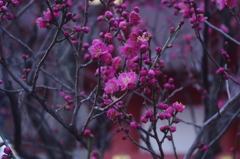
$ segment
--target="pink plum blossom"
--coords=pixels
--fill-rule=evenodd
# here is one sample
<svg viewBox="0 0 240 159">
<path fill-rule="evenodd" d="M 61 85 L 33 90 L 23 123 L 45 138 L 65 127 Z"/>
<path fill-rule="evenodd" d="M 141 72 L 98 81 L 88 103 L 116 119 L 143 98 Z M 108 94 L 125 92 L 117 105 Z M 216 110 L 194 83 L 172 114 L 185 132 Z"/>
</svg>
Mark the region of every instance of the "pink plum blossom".
<svg viewBox="0 0 240 159">
<path fill-rule="evenodd" d="M 134 25 L 136 26 L 140 24 L 142 20 L 140 16 L 137 12 L 133 11 L 129 14 L 129 22 Z"/>
<path fill-rule="evenodd" d="M 107 81 L 105 85 L 104 90 L 106 93 L 111 93 L 111 94 L 117 91 L 118 91 L 119 87 L 117 81 L 117 79 L 113 78 L 115 79 L 111 79 Z"/>
<path fill-rule="evenodd" d="M 115 57 L 114 56 L 112 63 L 112 67 L 116 70 L 121 66 L 122 60 L 119 56 Z"/>
<path fill-rule="evenodd" d="M 49 21 L 53 20 L 51 19 L 53 18 L 51 13 L 49 9 L 48 8 L 46 12 L 43 12 L 44 18 Z M 60 13 L 58 12 L 53 12 L 53 13 L 55 17 L 59 17 L 60 15 Z"/>
<path fill-rule="evenodd" d="M 175 8 L 176 7 L 180 9 L 180 11 L 178 12 L 182 13 L 183 17 L 186 18 L 190 18 L 191 14 L 191 12 L 189 4 L 183 2 L 181 3 L 176 4 Z"/>
<path fill-rule="evenodd" d="M 124 21 L 123 21 L 119 23 L 119 28 L 123 31 L 127 29 L 128 25 L 128 23 Z"/>
<path fill-rule="evenodd" d="M 121 87 L 121 90 L 126 90 L 128 85 L 128 84 L 132 83 L 136 83 L 135 82 L 137 78 L 137 74 L 134 72 L 129 72 L 127 73 L 121 73 L 118 77 L 118 82 Z"/>
<path fill-rule="evenodd" d="M 102 54 L 100 57 L 101 61 L 105 64 L 110 64 L 112 60 L 112 55 L 109 53 L 104 53 L 106 54 Z"/>
<path fill-rule="evenodd" d="M 111 120 L 114 120 L 115 118 L 118 114 L 118 112 L 114 109 L 110 109 L 105 113 L 107 113 L 107 117 Z"/>
<path fill-rule="evenodd" d="M 129 70 L 133 70 L 133 71 L 137 69 L 138 65 L 138 64 L 134 62 L 133 58 L 131 58 L 126 61 L 126 65 Z"/>
<path fill-rule="evenodd" d="M 174 103 L 173 103 L 172 107 L 178 112 L 182 112 L 185 108 L 185 106 L 183 104 L 176 102 Z"/>
<path fill-rule="evenodd" d="M 39 17 L 36 21 L 37 24 L 39 28 L 43 29 L 47 28 L 46 27 L 47 22 L 41 17 Z"/>
<path fill-rule="evenodd" d="M 108 47 L 100 40 L 98 41 L 93 41 L 92 46 L 88 48 L 88 49 L 91 54 L 93 59 L 96 59 L 100 57 L 100 55 L 102 55 L 108 53 Z"/>
<path fill-rule="evenodd" d="M 123 53 L 123 57 L 128 58 L 132 58 L 137 55 L 139 54 L 139 48 L 134 45 L 126 43 L 124 44 L 126 45 L 119 47 L 119 51 L 122 55 Z"/>
</svg>

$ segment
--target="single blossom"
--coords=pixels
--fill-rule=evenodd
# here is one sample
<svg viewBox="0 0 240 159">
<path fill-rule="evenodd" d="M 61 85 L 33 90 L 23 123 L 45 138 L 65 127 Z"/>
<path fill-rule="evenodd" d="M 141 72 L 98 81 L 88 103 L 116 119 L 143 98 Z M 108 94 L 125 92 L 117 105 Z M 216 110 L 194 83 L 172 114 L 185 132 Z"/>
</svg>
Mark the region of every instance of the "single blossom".
<svg viewBox="0 0 240 159">
<path fill-rule="evenodd" d="M 140 16 L 137 12 L 133 11 L 129 14 L 129 22 L 134 25 L 136 26 L 140 24 L 142 20 Z"/>
<path fill-rule="evenodd" d="M 107 81 L 105 85 L 104 90 L 106 93 L 110 93 L 111 94 L 117 91 L 118 91 L 119 87 L 118 84 L 117 79 L 113 78 L 115 79 L 111 79 Z"/>
<path fill-rule="evenodd" d="M 107 117 L 111 120 L 115 120 L 115 117 L 117 117 L 118 113 L 115 109 L 110 109 L 105 113 L 107 113 Z"/>
<path fill-rule="evenodd" d="M 93 41 L 92 46 L 88 48 L 88 49 L 91 54 L 93 59 L 96 59 L 100 57 L 100 55 L 102 55 L 108 53 L 108 48 L 101 40 L 95 41 L 97 40 Z"/>
<path fill-rule="evenodd" d="M 112 55 L 109 53 L 105 53 L 107 54 L 102 54 L 100 57 L 101 61 L 105 64 L 110 64 L 112 60 Z"/>
<path fill-rule="evenodd" d="M 127 43 L 132 44 L 137 44 L 137 39 L 138 41 L 139 34 L 135 32 L 132 32 L 130 35 L 128 41 L 127 39 Z"/>
<path fill-rule="evenodd" d="M 49 9 L 48 8 L 46 12 L 43 12 L 44 18 L 49 21 L 52 21 L 53 18 L 51 13 Z M 53 13 L 55 17 L 59 17 L 60 15 L 60 13 L 58 12 L 53 12 Z"/>
<path fill-rule="evenodd" d="M 115 57 L 114 56 L 112 63 L 112 67 L 116 70 L 121 66 L 122 60 L 119 56 Z"/>
<path fill-rule="evenodd" d="M 140 122 L 147 123 L 148 122 L 148 118 L 146 116 L 142 116 L 140 120 L 142 121 Z"/>
<path fill-rule="evenodd" d="M 108 43 L 112 41 L 113 37 L 113 34 L 111 33 L 106 33 L 104 36 L 104 40 L 105 38 L 106 42 L 108 42 Z"/>
<path fill-rule="evenodd" d="M 147 110 L 145 113 L 146 117 L 149 118 L 153 116 L 153 114 L 152 110 Z"/>
<path fill-rule="evenodd" d="M 121 87 L 121 90 L 126 90 L 128 85 L 128 84 L 133 83 L 133 84 L 135 83 L 137 78 L 137 74 L 134 72 L 129 72 L 127 73 L 121 73 L 118 77 L 118 83 Z"/>
<path fill-rule="evenodd" d="M 128 69 L 129 70 L 133 71 L 137 69 L 138 65 L 138 64 L 134 62 L 133 58 L 129 58 L 128 60 L 127 58 L 126 65 Z"/>
<path fill-rule="evenodd" d="M 124 21 L 121 21 L 119 24 L 119 28 L 124 31 L 125 30 L 127 29 L 128 25 L 128 23 Z"/>
<path fill-rule="evenodd" d="M 124 46 L 119 47 L 119 51 L 122 55 L 123 53 L 123 57 L 128 58 L 133 58 L 133 57 L 138 55 L 139 53 L 139 47 L 135 45 L 126 43 L 125 42 Z"/>
<path fill-rule="evenodd" d="M 182 13 L 183 17 L 186 18 L 190 18 L 191 16 L 191 9 L 189 5 L 189 4 L 182 2 L 183 3 L 179 3 L 175 5 L 175 7 L 180 9 L 180 11 L 178 12 Z"/>
<path fill-rule="evenodd" d="M 181 103 L 176 102 L 174 103 L 173 103 L 172 107 L 178 112 L 183 112 L 183 111 L 185 108 L 185 106 Z"/>
<path fill-rule="evenodd" d="M 114 50 L 114 46 L 113 45 L 109 45 L 107 46 L 108 48 L 109 53 L 112 53 Z"/>
<path fill-rule="evenodd" d="M 37 24 L 39 28 L 44 29 L 47 27 L 47 22 L 41 17 L 39 17 L 36 21 Z"/>
<path fill-rule="evenodd" d="M 130 125 L 131 128 L 137 128 L 138 127 L 138 123 L 134 122 L 131 122 Z"/>
<path fill-rule="evenodd" d="M 115 69 L 111 66 L 102 66 L 100 69 L 101 75 L 105 81 L 105 82 L 113 78 L 114 78 L 115 72 L 116 74 L 116 69 Z M 95 74 L 95 76 L 98 76 L 99 74 L 99 70 L 97 67 Z"/>
</svg>

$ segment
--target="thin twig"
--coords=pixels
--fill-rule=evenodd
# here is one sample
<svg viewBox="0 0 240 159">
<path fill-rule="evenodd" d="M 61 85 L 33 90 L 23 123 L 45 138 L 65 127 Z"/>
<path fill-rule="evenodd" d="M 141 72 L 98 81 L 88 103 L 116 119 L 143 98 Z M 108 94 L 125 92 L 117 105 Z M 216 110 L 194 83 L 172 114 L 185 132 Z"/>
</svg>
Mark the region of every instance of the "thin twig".
<svg viewBox="0 0 240 159">
<path fill-rule="evenodd" d="M 229 83 L 228 79 L 225 79 L 226 86 L 227 96 L 228 94 L 228 99 L 232 98 L 231 97 L 230 91 L 229 88 Z M 226 65 L 225 63 L 224 68 L 227 69 L 227 64 Z"/>
<path fill-rule="evenodd" d="M 152 65 L 151 64 L 151 68 L 149 69 L 151 69 L 155 66 L 158 61 L 160 57 L 167 48 L 168 45 L 173 38 L 176 33 L 178 33 L 181 27 L 181 25 L 178 25 L 178 26 L 173 33 L 171 33 L 163 47 L 162 50 L 156 58 Z"/>
<path fill-rule="evenodd" d="M 181 122 L 188 125 L 192 125 L 200 129 L 202 127 L 198 125 L 197 124 L 185 121 L 177 117 L 175 118 L 181 121 Z"/>
<path fill-rule="evenodd" d="M 156 98 L 156 94 L 154 90 L 154 87 L 152 87 L 152 94 L 153 106 L 154 120 L 152 124 L 153 125 L 152 127 L 154 128 L 152 128 L 154 135 L 154 139 L 156 140 L 158 147 L 159 151 L 161 154 L 162 158 L 164 158 L 164 154 L 162 146 L 162 144 L 159 139 L 156 128 L 157 126 L 156 127 L 157 123 L 157 120 L 155 120 L 157 115 L 157 111 Z"/>
<path fill-rule="evenodd" d="M 93 91 L 92 89 L 92 92 L 88 95 L 89 96 L 81 101 L 80 102 L 78 106 L 77 104 L 75 109 L 74 109 L 72 118 L 70 126 L 71 125 L 76 125 L 77 114 L 78 114 L 81 104 L 88 100 L 92 97 L 93 93 L 95 92 L 97 87 L 95 87 Z"/>
<path fill-rule="evenodd" d="M 209 26 L 222 34 L 227 38 L 238 45 L 240 45 L 240 42 L 239 42 L 227 34 L 219 28 L 216 27 L 206 20 L 205 23 Z"/>
<path fill-rule="evenodd" d="M 128 134 L 126 130 L 121 123 L 122 122 L 119 123 L 123 130 L 131 141 L 135 144 L 142 149 L 147 151 L 154 155 L 155 156 L 160 158 L 161 159 L 162 159 L 162 157 L 156 154 L 150 150 L 144 147 L 138 143 Z"/>
</svg>

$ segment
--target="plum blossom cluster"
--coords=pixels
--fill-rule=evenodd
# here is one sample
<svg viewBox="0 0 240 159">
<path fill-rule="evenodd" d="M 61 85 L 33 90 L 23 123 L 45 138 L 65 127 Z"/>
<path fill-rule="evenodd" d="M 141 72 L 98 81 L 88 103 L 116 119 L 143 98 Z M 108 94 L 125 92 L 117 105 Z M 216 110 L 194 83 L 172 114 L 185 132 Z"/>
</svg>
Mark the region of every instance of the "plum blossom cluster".
<svg viewBox="0 0 240 159">
<path fill-rule="evenodd" d="M 20 2 L 17 0 L 8 0 L 5 2 L 1 0 L 0 3 L 0 8 L 1 18 L 5 19 L 6 18 L 8 20 L 12 20 L 14 19 L 14 15 L 11 13 L 7 13 L 9 6 L 9 5 L 13 5 L 11 6 L 16 7 L 20 5 Z"/>
<path fill-rule="evenodd" d="M 175 124 L 180 122 L 180 120 L 176 118 L 177 113 L 182 112 L 184 111 L 185 107 L 182 103 L 174 102 L 170 107 L 168 104 L 160 103 L 157 106 L 158 109 L 162 111 L 162 113 L 157 113 L 155 116 L 152 110 L 148 110 L 146 111 L 144 116 L 142 116 L 140 120 L 143 123 L 152 122 L 156 122 L 159 120 L 157 119 L 163 120 L 167 120 L 169 121 L 169 125 L 166 125 L 159 128 L 161 132 L 165 134 L 163 138 L 167 138 L 170 142 L 173 139 L 171 135 L 167 135 L 169 131 L 172 133 L 176 131 L 176 127 L 172 125 L 175 123 Z M 133 122 L 131 122 L 130 127 L 134 128 L 138 128 L 140 127 L 137 123 Z"/>
<path fill-rule="evenodd" d="M 72 5 L 72 1 L 74 0 L 68 0 L 64 1 L 58 0 L 54 0 L 55 4 L 46 10 L 48 11 L 43 12 L 43 17 L 41 17 L 37 18 L 36 23 L 38 24 L 39 28 L 44 29 L 50 29 L 55 22 L 55 18 L 58 18 L 61 14 L 61 12 L 66 12 L 68 13 L 64 14 L 64 23 L 66 23 L 71 20 L 73 21 L 77 21 L 76 20 L 71 12 L 67 12 L 69 7 L 73 6 Z"/>
<path fill-rule="evenodd" d="M 199 8 L 195 8 L 196 6 L 197 5 L 193 2 L 187 1 L 182 1 L 184 2 L 174 4 L 174 8 L 180 13 L 181 13 L 183 17 L 189 19 L 190 24 L 191 22 L 191 27 L 194 28 L 199 29 L 197 30 L 202 30 L 202 26 L 200 24 L 204 22 L 207 18 L 208 17 L 205 17 L 203 13 L 203 9 Z"/>
<path fill-rule="evenodd" d="M 157 106 L 159 109 L 163 111 L 162 113 L 158 113 L 157 116 L 160 120 L 162 120 L 169 119 L 173 117 L 174 118 L 178 112 L 184 112 L 182 111 L 186 108 L 185 107 L 183 104 L 176 102 L 171 105 L 173 106 L 168 106 L 168 105 L 163 103 L 159 103 Z M 173 121 L 176 122 L 178 121 Z"/>
<path fill-rule="evenodd" d="M 102 21 L 104 18 L 110 25 L 110 31 L 116 31 L 119 29 L 123 31 L 126 31 L 129 25 L 130 26 L 139 26 L 137 25 L 141 24 L 142 20 L 141 16 L 137 13 L 139 13 L 139 7 L 135 7 L 134 10 L 129 13 L 126 10 L 125 12 L 126 6 L 126 4 L 116 5 L 114 3 L 115 11 L 121 15 L 120 17 L 116 17 L 113 13 L 112 11 L 107 11 L 102 15 L 98 17 L 98 21 Z M 104 35 L 105 34 L 101 33 L 101 36 L 104 37 Z M 108 33 L 109 35 L 109 32 Z"/>
<path fill-rule="evenodd" d="M 193 1 L 184 0 L 181 2 L 177 3 L 176 1 L 168 0 L 162 0 L 162 3 L 168 5 L 166 6 L 172 7 L 172 5 L 175 9 L 174 15 L 178 15 L 176 14 L 181 13 L 183 17 L 184 18 L 189 19 L 190 24 L 191 22 L 191 27 L 194 28 L 199 29 L 197 30 L 202 30 L 202 25 L 199 24 L 203 23 L 207 18 L 208 17 L 205 17 L 203 13 L 203 9 L 201 8 L 196 8 L 196 3 Z"/>
<path fill-rule="evenodd" d="M 53 11 L 52 14 L 50 10 L 48 7 L 47 11 L 43 12 L 43 17 L 41 17 L 37 18 L 36 22 L 39 28 L 43 29 L 47 28 L 45 29 L 51 29 L 52 26 L 54 22 L 54 18 L 56 18 L 60 16 L 60 12 L 58 11 Z"/>
<path fill-rule="evenodd" d="M 135 90 L 147 95 L 154 91 L 160 90 L 159 78 L 163 77 L 164 79 L 168 79 L 162 72 L 164 65 L 164 61 L 158 59 L 155 55 L 159 56 L 162 51 L 162 47 L 157 47 L 154 56 L 152 53 L 150 46 L 150 41 L 152 37 L 151 33 L 146 30 L 148 29 L 140 29 L 138 28 L 127 33 L 132 26 L 139 26 L 143 20 L 139 14 L 139 7 L 135 7 L 133 11 L 127 13 L 125 4 L 119 5 L 112 5 L 113 7 L 102 15 L 98 17 L 97 21 L 103 21 L 107 22 L 109 28 L 107 32 L 100 32 L 99 39 L 94 39 L 89 47 L 88 43 L 84 47 L 88 51 L 83 58 L 90 59 L 94 62 L 98 61 L 98 68 L 96 69 L 95 76 L 98 76 L 103 87 L 102 103 L 99 104 L 100 108 L 104 108 L 107 118 L 117 124 L 122 126 L 115 131 L 118 132 L 123 131 L 126 133 L 122 137 L 123 141 L 127 139 L 129 135 L 128 132 L 133 129 L 142 129 L 139 123 L 133 118 L 132 114 L 128 114 L 125 110 L 123 101 L 118 98 L 123 92 L 128 93 Z M 160 127 L 160 131 L 164 133 L 166 138 L 171 141 L 173 136 L 167 135 L 169 131 L 172 132 L 176 132 L 176 127 L 172 124 L 180 122 L 175 117 L 178 112 L 183 112 L 185 106 L 177 102 L 169 106 L 166 104 L 159 104 L 154 108 L 157 112 L 162 111 L 162 113 L 157 113 L 152 110 L 147 110 L 144 116 L 141 117 L 140 122 L 145 123 L 150 122 L 153 124 L 160 120 L 169 120 L 171 124 Z M 169 78 L 168 81 L 163 83 L 163 88 L 167 91 L 175 88 L 174 82 L 172 78 Z M 122 43 L 122 46 L 116 48 L 112 45 L 115 38 Z M 121 55 L 114 57 L 116 49 Z M 175 28 L 171 27 L 170 34 L 174 33 Z M 122 125 L 123 121 L 127 123 L 126 127 Z M 173 44 L 169 44 L 167 48 L 171 48 Z M 191 13 L 189 18 L 195 13 Z M 127 39 L 124 35 L 128 35 Z"/>
<path fill-rule="evenodd" d="M 113 45 L 108 45 L 108 46 L 100 39 L 96 39 L 92 41 L 92 46 L 88 48 L 88 49 L 91 54 L 93 60 L 97 60 L 99 57 L 101 61 L 105 64 L 106 64 L 106 65 L 111 63 L 112 61 L 112 57 L 111 53 L 112 53 L 114 49 Z"/>
<path fill-rule="evenodd" d="M 80 42 L 77 40 L 76 34 L 83 33 L 87 33 L 85 34 L 89 33 L 90 30 L 89 27 L 83 27 L 75 25 L 71 30 L 71 28 L 66 26 L 64 27 L 67 31 L 64 32 L 65 39 L 66 38 L 70 38 L 70 39 L 74 45 L 76 45 Z M 88 47 L 86 44 L 85 47 Z M 70 12 L 69 14 L 71 14 Z"/>
<path fill-rule="evenodd" d="M 64 36 L 64 38 L 56 41 L 59 42 L 60 42 L 66 39 L 67 38 L 69 38 L 72 42 L 75 45 L 79 44 L 76 34 L 83 33 L 87 34 L 90 30 L 89 27 L 85 26 L 81 26 L 83 27 L 77 25 L 71 26 L 71 27 L 66 24 L 71 21 L 74 23 L 77 22 L 77 21 L 80 16 L 80 15 L 73 14 L 69 9 L 72 5 L 73 0 L 68 0 L 64 1 L 58 0 L 54 0 L 55 4 L 50 8 L 47 9 L 47 11 L 43 12 L 43 17 L 41 17 L 37 18 L 36 22 L 39 28 L 44 29 L 52 29 L 50 28 L 54 25 L 58 26 L 61 25 L 61 26 L 64 30 L 63 34 Z M 61 17 L 61 18 L 58 17 L 62 16 Z"/>
<path fill-rule="evenodd" d="M 167 125 L 160 127 L 160 131 L 165 134 L 166 138 L 170 141 L 173 139 L 171 134 L 169 135 L 167 135 L 169 131 L 172 133 L 176 131 L 176 127 L 171 125 L 181 122 L 180 121 L 180 120 L 176 118 L 177 113 L 179 112 L 183 112 L 185 108 L 185 106 L 183 104 L 176 102 L 171 105 L 173 106 L 168 106 L 168 105 L 163 103 L 159 103 L 157 106 L 159 109 L 163 111 L 162 113 L 158 113 L 157 116 L 160 120 L 170 120 L 169 125 Z"/>
</svg>

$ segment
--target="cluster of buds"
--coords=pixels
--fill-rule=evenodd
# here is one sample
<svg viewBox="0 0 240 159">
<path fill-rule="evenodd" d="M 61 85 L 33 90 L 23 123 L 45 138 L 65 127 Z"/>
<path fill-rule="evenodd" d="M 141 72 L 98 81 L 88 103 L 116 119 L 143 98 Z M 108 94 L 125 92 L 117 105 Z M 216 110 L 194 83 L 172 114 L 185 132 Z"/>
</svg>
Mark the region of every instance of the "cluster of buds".
<svg viewBox="0 0 240 159">
<path fill-rule="evenodd" d="M 77 26 L 78 25 L 74 26 L 72 30 L 69 32 L 70 31 L 66 31 L 65 30 L 64 35 L 66 38 L 70 38 L 70 39 L 74 45 L 76 45 L 80 42 L 77 40 L 77 38 L 75 34 L 83 33 L 87 33 L 85 34 L 89 33 L 90 30 L 89 27 L 85 27 Z M 67 28 L 66 26 L 65 28 Z"/>
<path fill-rule="evenodd" d="M 163 110 L 163 113 L 161 113 L 157 114 L 157 117 L 162 120 L 169 119 L 173 117 L 175 117 L 178 112 L 184 112 L 182 111 L 186 108 L 185 107 L 183 104 L 176 102 L 171 105 L 173 106 L 167 106 L 169 105 L 162 103 L 160 103 L 156 106 L 160 109 Z M 174 123 L 176 122 L 174 121 L 173 121 Z"/>
<path fill-rule="evenodd" d="M 114 15 L 113 12 L 114 11 L 107 11 L 102 15 L 97 18 L 98 21 L 106 20 L 109 24 L 110 30 L 110 32 L 105 33 L 101 32 L 100 35 L 100 37 L 104 39 L 107 43 L 110 43 L 114 37 L 112 32 L 114 32 L 118 30 L 125 31 L 127 30 L 129 26 L 136 26 L 140 24 L 142 20 L 141 19 L 140 15 L 138 14 L 139 10 L 139 7 L 135 7 L 133 11 L 129 13 L 126 10 L 125 12 L 126 6 L 126 4 L 116 5 L 114 4 L 115 9 L 117 13 L 119 13 L 120 16 L 119 17 Z M 119 41 L 121 41 L 123 40 L 123 36 L 121 34 L 117 34 L 117 37 Z"/>
<path fill-rule="evenodd" d="M 225 75 L 223 75 L 224 79 L 229 79 L 230 76 L 226 73 L 226 72 L 230 71 L 228 69 L 221 67 L 216 71 L 216 74 L 220 75 L 223 74 Z"/>
<path fill-rule="evenodd" d="M 64 95 L 64 99 L 67 104 L 64 108 L 66 110 L 72 110 L 73 108 L 74 106 L 75 108 L 75 103 L 73 99 L 70 95 L 66 95 L 65 97 Z"/>
<path fill-rule="evenodd" d="M 169 89 L 174 89 L 175 88 L 175 84 L 174 86 L 173 81 L 174 81 L 173 78 L 169 78 L 168 83 L 166 83 L 164 84 L 164 88 Z"/>
<path fill-rule="evenodd" d="M 44 29 L 51 29 L 52 25 L 55 25 L 56 23 L 55 18 L 57 18 L 60 16 L 61 12 L 66 12 L 68 13 L 64 14 L 64 24 L 65 24 L 71 20 L 74 22 L 78 21 L 77 20 L 77 16 L 71 12 L 67 12 L 68 8 L 72 6 L 72 1 L 70 0 L 63 0 L 65 1 L 59 0 L 54 0 L 55 4 L 49 8 L 48 8 L 46 12 L 43 13 L 44 16 L 42 17 L 37 18 L 36 23 L 38 24 L 39 28 Z M 89 32 L 89 28 L 85 27 L 81 28 L 82 27 L 73 28 L 73 30 L 76 32 L 80 32 L 81 30 L 87 33 Z M 69 35 L 64 35 L 67 36 Z M 65 34 L 67 34 L 66 32 Z"/>
<path fill-rule="evenodd" d="M 27 77 L 29 73 L 31 70 L 30 68 L 25 68 L 24 67 L 23 71 L 25 74 L 26 75 L 22 75 L 22 80 L 25 81 L 27 80 Z M 23 54 L 22 57 L 24 59 L 25 67 L 26 67 L 26 62 L 29 57 L 29 55 Z"/>
<path fill-rule="evenodd" d="M 172 6 L 176 9 L 175 15 L 179 14 L 178 13 L 178 12 L 182 14 L 183 17 L 189 19 L 190 24 L 191 22 L 191 27 L 194 28 L 199 29 L 197 30 L 202 30 L 202 26 L 200 24 L 204 22 L 207 18 L 208 17 L 204 17 L 203 10 L 201 8 L 197 8 L 196 5 L 196 3 L 192 1 L 184 1 L 180 3 L 176 3 Z"/>
<path fill-rule="evenodd" d="M 5 19 L 5 18 L 9 20 L 13 20 L 14 19 L 14 15 L 11 13 L 7 13 L 9 4 L 10 4 L 14 7 L 16 7 L 20 5 L 19 1 L 17 0 L 7 0 L 5 4 L 4 1 L 1 0 L 0 3 L 0 13 L 3 14 L 2 18 Z"/>
<path fill-rule="evenodd" d="M 228 53 L 223 49 L 222 48 L 221 52 L 226 62 L 230 62 L 230 57 Z"/>
<path fill-rule="evenodd" d="M 72 109 L 76 106 L 74 101 L 72 97 L 73 96 L 67 95 L 66 96 L 64 92 L 60 92 L 60 96 L 63 96 L 64 97 L 64 101 L 67 103 L 62 104 L 64 105 L 58 104 L 57 103 L 56 108 L 59 109 L 64 108 L 64 110 L 74 110 Z"/>
<path fill-rule="evenodd" d="M 158 69 L 154 70 L 156 69 L 151 69 L 147 70 L 146 67 L 142 67 L 142 70 L 140 72 L 140 77 L 139 81 L 144 84 L 146 83 L 147 84 L 151 86 L 155 85 L 157 83 L 157 79 L 155 78 L 160 75 L 161 75 L 161 71 L 157 70 Z"/>
<path fill-rule="evenodd" d="M 152 111 L 153 110 L 148 110 L 145 112 L 145 116 L 142 116 L 140 120 L 142 121 L 140 122 L 147 123 L 148 121 L 153 122 L 155 121 L 154 115 Z"/>
<path fill-rule="evenodd" d="M 60 12 L 55 12 L 52 10 L 51 10 L 48 8 L 46 12 L 42 13 L 44 14 L 44 17 L 41 17 L 37 18 L 36 23 L 37 23 L 39 28 L 43 29 L 47 28 L 45 29 L 51 29 L 52 26 L 54 22 L 54 18 L 56 18 L 60 16 Z"/>
<path fill-rule="evenodd" d="M 102 96 L 104 101 L 102 101 L 104 102 L 100 104 L 100 107 L 104 108 L 105 107 L 113 102 L 113 101 L 118 100 L 113 96 L 109 97 L 107 94 L 103 94 L 103 96 Z M 117 110 L 123 107 L 124 105 L 123 101 L 119 101 L 112 106 L 112 107 Z"/>
<path fill-rule="evenodd" d="M 6 154 L 3 154 L 1 159 L 12 159 L 13 154 L 11 149 L 9 147 L 5 147 L 3 152 Z"/>
<path fill-rule="evenodd" d="M 145 94 L 149 94 L 151 93 L 151 89 L 148 88 L 152 88 L 150 87 L 155 86 L 156 89 L 160 89 L 160 86 L 158 84 L 157 77 L 158 77 L 163 73 L 158 69 L 157 68 L 157 67 L 152 68 L 148 70 L 147 71 L 146 67 L 142 67 L 142 69 L 140 71 L 140 75 L 139 82 L 143 84 L 144 84 L 142 88 L 144 88 L 143 91 Z M 158 67 L 158 64 L 157 65 Z"/>
<path fill-rule="evenodd" d="M 174 126 L 170 126 L 164 125 L 166 126 L 160 127 L 160 131 L 164 133 L 167 133 L 168 131 L 175 132 L 176 131 L 176 127 Z"/>
<path fill-rule="evenodd" d="M 119 112 L 114 109 L 110 109 L 112 108 L 108 109 L 106 113 L 108 118 L 113 121 L 116 121 L 118 118 L 119 117 L 121 116 Z"/>
</svg>

